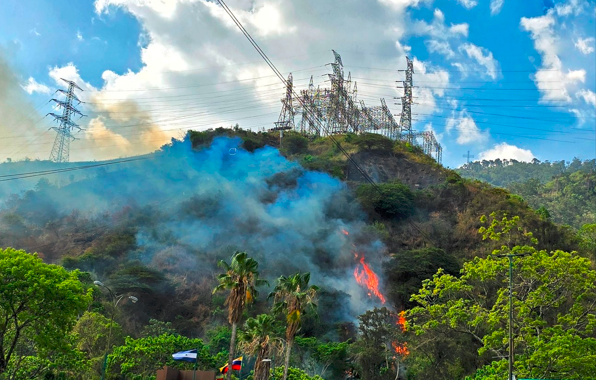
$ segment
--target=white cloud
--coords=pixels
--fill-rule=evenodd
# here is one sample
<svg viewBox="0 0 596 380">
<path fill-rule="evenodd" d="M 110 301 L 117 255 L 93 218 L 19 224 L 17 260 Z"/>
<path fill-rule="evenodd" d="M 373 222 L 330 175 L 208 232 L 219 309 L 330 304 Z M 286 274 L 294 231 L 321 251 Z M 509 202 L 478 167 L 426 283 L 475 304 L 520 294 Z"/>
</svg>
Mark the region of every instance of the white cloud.
<svg viewBox="0 0 596 380">
<path fill-rule="evenodd" d="M 576 97 L 581 99 L 589 105 L 591 105 L 596 108 L 596 93 L 588 89 L 582 89 L 576 93 Z"/>
<path fill-rule="evenodd" d="M 463 7 L 467 9 L 471 9 L 473 8 L 478 4 L 476 0 L 457 0 Z"/>
<path fill-rule="evenodd" d="M 76 121 L 87 129 L 72 146 L 71 160 L 115 157 L 146 152 L 186 129 L 202 129 L 239 123 L 241 127 L 258 129 L 271 127 L 280 110 L 279 99 L 283 96 L 284 88 L 265 63 L 259 61 L 258 56 L 223 9 L 214 2 L 202 0 L 94 0 L 95 10 L 99 16 L 118 10 L 135 18 L 142 30 L 139 38 L 141 69 L 124 72 L 103 71 L 101 84 L 91 85 L 88 78 L 82 78 L 74 64 L 50 68 L 51 83 L 66 88 L 60 77 L 75 82 L 85 90 L 76 94 L 84 103 L 77 107 L 90 117 Z M 392 83 L 398 78 L 386 72 L 354 69 L 348 66 L 405 68 L 405 54 L 412 56 L 411 48 L 405 45 L 406 38 L 417 22 L 409 13 L 409 8 L 432 4 L 432 0 L 375 0 L 368 2 L 344 2 L 340 0 L 229 0 L 228 5 L 284 74 L 294 70 L 296 90 L 305 89 L 311 74 L 322 88 L 328 87 L 323 74 L 331 72 L 329 66 L 323 66 L 332 59 L 330 48 L 336 47 L 342 56 L 346 72 L 351 71 L 353 77 L 365 77 L 374 83 Z M 441 36 L 433 39 L 464 38 L 468 35 L 468 24 L 446 24 L 444 15 L 437 9 L 435 24 L 428 25 L 429 32 Z M 392 112 L 399 113 L 399 107 L 392 104 L 385 88 L 369 86 L 364 79 L 359 85 L 358 97 L 371 107 L 380 105 L 379 98 L 385 97 Z M 427 64 L 413 58 L 419 80 L 436 80 L 441 88 L 449 85 L 448 72 L 434 69 L 429 74 L 426 70 Z M 435 98 L 441 96 L 442 89 L 416 89 L 415 94 L 429 104 L 421 108 L 430 113 L 434 112 Z M 351 46 L 364 46 L 386 58 L 348 51 Z M 75 41 L 88 41 L 93 44 L 100 39 L 76 30 Z M 330 18 L 329 9 L 342 9 Z"/>
<path fill-rule="evenodd" d="M 30 30 L 29 33 L 34 35 L 38 37 L 42 35 L 35 29 L 37 28 L 34 28 Z"/>
<path fill-rule="evenodd" d="M 559 57 L 560 51 L 559 37 L 555 32 L 555 26 L 559 26 L 555 11 L 551 9 L 544 15 L 539 17 L 529 18 L 523 17 L 520 22 L 521 27 L 530 33 L 533 40 L 535 48 L 542 56 L 542 64 L 535 75 L 534 80 L 541 93 L 543 101 L 565 101 L 570 102 L 569 89 L 575 85 L 585 82 L 586 72 L 583 68 L 574 70 L 568 69 L 564 70 L 564 65 Z"/>
<path fill-rule="evenodd" d="M 494 148 L 484 151 L 479 154 L 479 159 L 482 160 L 510 159 L 514 159 L 518 161 L 530 162 L 535 158 L 534 154 L 529 150 L 520 148 L 514 145 L 510 145 L 506 143 L 495 144 Z"/>
<path fill-rule="evenodd" d="M 432 39 L 434 40 L 427 40 L 425 43 L 427 48 L 429 52 L 434 53 L 434 52 L 439 53 L 443 55 L 447 58 L 453 58 L 455 55 L 454 51 L 451 49 L 450 44 L 446 41 L 439 41 Z"/>
<path fill-rule="evenodd" d="M 468 57 L 474 59 L 477 63 L 486 68 L 487 72 L 485 73 L 493 79 L 496 79 L 500 71 L 498 68 L 498 62 L 494 58 L 492 52 L 482 47 L 480 47 L 470 43 L 466 43 L 461 45 L 459 49 L 461 51 L 465 51 Z"/>
<path fill-rule="evenodd" d="M 68 86 L 62 79 L 74 82 L 86 92 L 89 93 L 93 93 L 98 90 L 90 84 L 84 81 L 81 77 L 75 65 L 71 62 L 66 65 L 61 67 L 55 66 L 49 70 L 49 76 L 53 79 L 57 86 L 62 87 Z M 89 96 L 88 94 L 85 95 Z"/>
<path fill-rule="evenodd" d="M 588 6 L 587 2 L 583 0 L 571 0 L 566 3 L 560 3 L 556 4 L 554 9 L 558 16 L 566 16 L 573 15 L 577 16 L 583 12 L 584 8 Z"/>
<path fill-rule="evenodd" d="M 478 127 L 472 117 L 471 117 L 464 111 L 460 111 L 458 115 L 454 115 L 447 120 L 445 130 L 449 135 L 453 129 L 459 133 L 456 141 L 458 144 L 463 145 L 473 143 L 482 143 L 487 141 L 489 136 L 488 131 L 482 132 Z"/>
<path fill-rule="evenodd" d="M 421 20 L 414 22 L 411 29 L 414 34 L 419 35 L 426 35 L 438 39 L 445 39 L 462 36 L 463 37 L 467 37 L 469 32 L 469 25 L 466 23 L 446 25 L 444 13 L 438 8 L 434 10 L 432 22 L 431 23 Z"/>
<path fill-rule="evenodd" d="M 468 73 L 469 69 L 467 65 L 457 62 L 450 64 L 454 67 L 457 68 L 463 80 L 464 79 L 468 76 Z"/>
<path fill-rule="evenodd" d="M 491 15 L 495 15 L 499 14 L 504 4 L 504 0 L 491 0 L 490 5 Z"/>
<path fill-rule="evenodd" d="M 50 89 L 46 85 L 38 83 L 33 77 L 29 77 L 29 78 L 26 84 L 21 86 L 28 94 L 39 93 L 48 94 L 50 93 Z"/>
<path fill-rule="evenodd" d="M 591 53 L 595 51 L 594 47 L 590 46 L 590 44 L 594 42 L 595 39 L 592 37 L 588 37 L 590 38 L 583 38 L 585 39 L 580 38 L 575 42 L 575 46 L 581 53 L 586 55 Z"/>
</svg>

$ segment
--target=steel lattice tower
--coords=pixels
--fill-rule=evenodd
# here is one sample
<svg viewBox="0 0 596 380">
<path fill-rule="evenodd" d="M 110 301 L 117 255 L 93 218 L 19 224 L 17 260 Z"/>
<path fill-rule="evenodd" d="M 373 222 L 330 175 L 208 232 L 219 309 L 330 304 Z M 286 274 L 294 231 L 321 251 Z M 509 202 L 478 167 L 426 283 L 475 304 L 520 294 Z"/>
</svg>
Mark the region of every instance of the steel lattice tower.
<svg viewBox="0 0 596 380">
<path fill-rule="evenodd" d="M 403 83 L 404 95 L 401 99 L 402 103 L 402 110 L 400 120 L 400 124 L 402 133 L 406 133 L 405 140 L 411 144 L 414 142 L 414 137 L 412 129 L 412 112 L 413 97 L 412 93 L 413 83 L 413 72 L 414 74 L 413 62 L 406 56 L 407 62 L 407 68 L 405 71 L 406 75 L 406 79 Z"/>
<path fill-rule="evenodd" d="M 281 100 L 282 104 L 282 109 L 279 116 L 278 121 L 274 123 L 276 127 L 272 130 L 287 130 L 295 128 L 294 121 L 294 117 L 295 111 L 293 105 L 293 77 L 291 73 L 290 73 L 287 80 L 286 94 L 285 98 Z"/>
<path fill-rule="evenodd" d="M 61 79 L 68 84 L 68 91 L 61 90 L 57 90 L 65 95 L 65 100 L 63 101 L 54 98 L 50 101 L 54 101 L 63 111 L 61 116 L 54 113 L 48 113 L 59 123 L 59 127 L 52 127 L 57 133 L 56 139 L 55 139 L 50 157 L 50 160 L 56 162 L 69 162 L 69 149 L 71 140 L 76 139 L 72 134 L 73 129 L 82 130 L 79 126 L 70 119 L 74 114 L 78 114 L 81 117 L 86 116 L 73 106 L 73 101 L 77 101 L 80 105 L 81 102 L 74 93 L 75 88 L 76 89 L 83 91 L 77 84 L 71 81 L 61 78 Z"/>
</svg>

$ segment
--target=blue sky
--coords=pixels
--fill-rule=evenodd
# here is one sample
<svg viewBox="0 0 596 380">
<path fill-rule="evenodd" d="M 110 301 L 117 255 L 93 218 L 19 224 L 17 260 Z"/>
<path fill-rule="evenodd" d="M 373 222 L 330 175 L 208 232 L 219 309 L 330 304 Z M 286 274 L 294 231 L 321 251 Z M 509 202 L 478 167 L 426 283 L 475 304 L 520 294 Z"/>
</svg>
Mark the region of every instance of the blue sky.
<svg viewBox="0 0 596 380">
<path fill-rule="evenodd" d="M 591 159 L 596 155 L 595 34 L 595 1 L 583 0 L 370 0 L 306 0 L 228 0 L 230 6 L 284 74 L 293 71 L 296 86 L 303 89 L 312 73 L 316 83 L 325 86 L 333 49 L 341 53 L 345 67 L 358 84 L 358 97 L 374 107 L 382 96 L 396 115 L 401 111 L 392 98 L 401 96 L 401 89 L 392 88 L 403 76 L 406 54 L 415 61 L 415 130 L 434 130 L 444 148 L 444 164 L 453 167 L 461 165 L 468 150 L 477 158 L 504 158 L 552 160 Z M 53 108 L 47 102 L 59 86 L 61 77 L 76 81 L 83 89 L 81 110 L 90 116 L 79 121 L 85 129 L 71 147 L 72 160 L 105 159 L 149 152 L 186 129 L 235 124 L 255 129 L 268 128 L 277 118 L 283 88 L 215 3 L 201 0 L 118 0 L 74 1 L 8 0 L 0 3 L 0 81 L 7 81 L 0 93 L 0 112 L 9 116 L 0 121 L 0 136 L 7 144 L 0 159 L 29 157 L 45 159 L 50 153 L 54 135 L 50 118 L 40 119 Z"/>
</svg>

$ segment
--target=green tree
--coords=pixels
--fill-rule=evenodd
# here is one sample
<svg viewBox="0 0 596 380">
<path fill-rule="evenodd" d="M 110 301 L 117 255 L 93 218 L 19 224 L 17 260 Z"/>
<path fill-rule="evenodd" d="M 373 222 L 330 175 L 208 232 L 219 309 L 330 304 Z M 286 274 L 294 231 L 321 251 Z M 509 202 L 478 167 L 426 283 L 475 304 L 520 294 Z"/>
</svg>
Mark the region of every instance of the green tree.
<svg viewBox="0 0 596 380">
<path fill-rule="evenodd" d="M 112 338 L 114 343 L 118 344 L 122 342 L 122 329 L 120 325 L 99 313 L 86 311 L 77 322 L 73 329 L 73 332 L 77 338 L 77 349 L 87 353 L 90 358 L 104 356 L 107 345 L 107 341 L 110 329 L 112 327 Z"/>
<path fill-rule="evenodd" d="M 452 255 L 447 254 L 444 250 L 437 248 L 423 248 L 414 250 L 404 251 L 393 254 L 391 260 L 384 265 L 384 269 L 388 292 L 388 297 L 394 304 L 406 309 L 415 306 L 410 301 L 411 295 L 417 293 L 421 286 L 423 280 L 431 278 L 436 273 L 439 268 L 443 268 L 448 274 L 457 274 L 460 268 L 458 263 Z"/>
<path fill-rule="evenodd" d="M 274 298 L 274 312 L 284 314 L 287 325 L 285 334 L 286 338 L 286 348 L 284 370 L 283 380 L 287 380 L 291 351 L 295 336 L 300 328 L 303 314 L 309 310 L 316 308 L 315 298 L 319 288 L 315 285 L 309 285 L 310 279 L 310 273 L 298 273 L 290 277 L 282 276 L 278 279 L 277 284 L 270 296 Z"/>
<path fill-rule="evenodd" d="M 360 202 L 365 209 L 372 209 L 383 217 L 390 218 L 404 218 L 412 214 L 414 209 L 414 196 L 409 187 L 398 182 L 390 183 L 372 185 L 362 185 L 357 188 L 356 194 Z"/>
<path fill-rule="evenodd" d="M 141 335 L 145 337 L 152 336 L 159 336 L 165 334 L 175 335 L 178 334 L 176 330 L 173 327 L 171 322 L 165 322 L 154 319 L 150 319 L 149 324 L 144 327 L 141 333 Z"/>
<path fill-rule="evenodd" d="M 577 233 L 580 239 L 580 245 L 582 249 L 591 254 L 592 258 L 596 261 L 596 224 L 584 224 Z"/>
<path fill-rule="evenodd" d="M 308 139 L 301 135 L 293 133 L 287 134 L 282 138 L 282 145 L 289 154 L 300 154 L 308 152 Z"/>
<path fill-rule="evenodd" d="M 245 323 L 244 330 L 240 332 L 239 336 L 240 350 L 250 356 L 256 356 L 256 360 L 254 370 L 254 380 L 267 380 L 270 372 L 271 362 L 263 362 L 263 359 L 271 359 L 276 353 L 280 351 L 280 344 L 279 340 L 276 336 L 277 327 L 275 318 L 267 314 L 261 314 L 254 318 L 249 318 Z"/>
<path fill-rule="evenodd" d="M 314 376 L 310 376 L 304 371 L 298 368 L 291 367 L 284 369 L 279 367 L 272 371 L 272 375 L 276 380 L 283 376 L 287 376 L 287 380 L 324 380 L 321 376 L 316 375 Z"/>
<path fill-rule="evenodd" d="M 17 351 L 21 343 L 28 339 L 34 344 L 36 353 L 42 358 L 52 351 L 69 350 L 68 335 L 77 318 L 85 309 L 91 300 L 91 290 L 86 290 L 78 278 L 78 272 L 69 272 L 60 266 L 44 264 L 36 254 L 29 254 L 24 251 L 8 248 L 0 251 L 0 376 L 4 373 Z"/>
<path fill-rule="evenodd" d="M 363 380 L 384 379 L 397 379 L 400 372 L 400 365 L 401 361 L 406 354 L 403 338 L 403 332 L 397 322 L 399 316 L 384 307 L 370 310 L 359 316 L 359 337 L 352 347 L 352 353 L 355 360 L 357 371 Z M 399 353 L 395 351 L 402 347 L 404 347 Z"/>
<path fill-rule="evenodd" d="M 317 374 L 326 379 L 344 379 L 346 372 L 349 368 L 350 359 L 348 353 L 350 346 L 350 342 L 346 341 L 342 342 L 330 342 L 324 343 L 315 337 L 310 337 L 306 338 L 297 336 L 295 340 L 295 345 L 299 350 L 299 360 L 303 363 L 302 368 L 306 368 L 309 373 Z"/>
<path fill-rule="evenodd" d="M 246 305 L 252 303 L 258 295 L 256 287 L 267 284 L 267 282 L 259 278 L 258 263 L 255 259 L 249 258 L 246 252 L 236 252 L 232 258 L 230 265 L 222 260 L 218 265 L 226 271 L 217 277 L 219 283 L 212 293 L 222 290 L 228 290 L 229 292 L 226 302 L 228 306 L 228 320 L 232 327 L 232 332 L 230 345 L 228 366 L 227 379 L 231 380 L 232 368 L 231 368 L 234 357 L 234 353 L 237 330 L 237 326 L 240 321 Z"/>
<path fill-rule="evenodd" d="M 164 334 L 159 336 L 152 336 L 136 339 L 130 337 L 126 337 L 124 345 L 120 346 L 114 348 L 113 353 L 109 356 L 108 363 L 110 369 L 109 373 L 119 373 L 126 376 L 127 379 L 144 379 L 155 374 L 157 370 L 166 366 L 182 369 L 190 369 L 193 364 L 173 360 L 172 354 L 180 351 L 192 349 L 197 349 L 197 359 L 198 367 L 204 369 L 214 369 L 217 365 L 217 360 L 223 360 L 223 358 L 211 356 L 208 348 L 201 339 L 191 339 L 180 335 Z"/>
<path fill-rule="evenodd" d="M 477 258 L 464 264 L 460 277 L 446 274 L 441 268 L 432 279 L 424 281 L 422 289 L 411 298 L 419 305 L 409 311 L 411 325 L 419 336 L 427 336 L 426 344 L 432 344 L 433 337 L 441 335 L 463 335 L 471 338 L 470 348 L 477 350 L 479 368 L 485 373 L 495 373 L 494 377 L 481 377 L 485 379 L 505 378 L 506 372 L 508 310 L 508 259 L 498 255 L 524 252 L 530 256 L 513 259 L 514 271 L 514 311 L 515 369 L 517 377 L 542 378 L 576 378 L 593 379 L 596 371 L 596 315 L 596 272 L 592 268 L 590 261 L 574 254 L 561 251 L 548 252 L 537 250 L 531 245 L 504 245 L 485 259 Z M 489 227 L 480 229 L 485 239 L 508 241 L 511 233 L 518 233 L 518 238 L 525 238 L 532 244 L 537 243 L 530 233 L 519 230 L 514 220 L 505 218 L 501 220 L 493 219 Z"/>
</svg>

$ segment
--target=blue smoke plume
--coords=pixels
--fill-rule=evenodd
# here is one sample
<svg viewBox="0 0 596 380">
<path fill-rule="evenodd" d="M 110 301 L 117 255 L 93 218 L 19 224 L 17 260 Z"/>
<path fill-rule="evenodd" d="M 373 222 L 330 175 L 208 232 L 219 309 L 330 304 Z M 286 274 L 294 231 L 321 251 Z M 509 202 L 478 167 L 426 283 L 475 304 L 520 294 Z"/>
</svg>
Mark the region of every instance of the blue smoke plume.
<svg viewBox="0 0 596 380">
<path fill-rule="evenodd" d="M 133 205 L 137 207 L 154 206 L 161 213 L 158 225 L 140 228 L 136 235 L 138 248 L 133 255 L 147 264 L 159 267 L 164 263 L 195 278 L 215 275 L 217 259 L 228 259 L 236 249 L 246 251 L 259 261 L 262 274 L 271 280 L 280 275 L 289 275 L 298 271 L 311 272 L 311 281 L 324 287 L 349 294 L 350 305 L 343 305 L 346 314 L 354 316 L 364 311 L 373 303 L 354 279 L 355 253 L 364 254 L 373 266 L 380 264 L 384 246 L 366 227 L 365 217 L 344 183 L 324 173 L 305 170 L 297 162 L 289 161 L 276 149 L 267 146 L 250 153 L 240 147 L 242 142 L 239 138 L 217 137 L 209 147 L 194 151 L 188 138 L 183 141 L 174 140 L 148 159 L 97 170 L 90 178 L 70 184 L 48 195 L 65 213 L 74 210 L 95 215 Z"/>
</svg>

